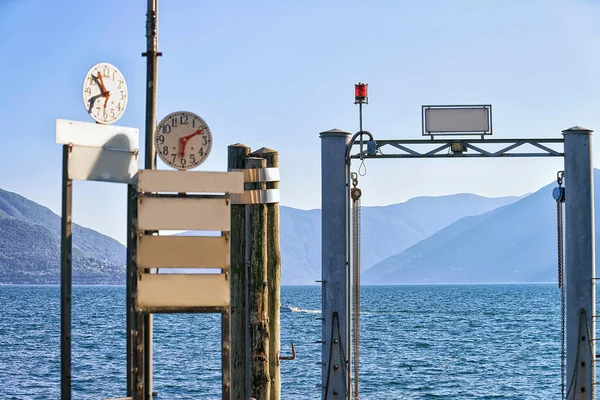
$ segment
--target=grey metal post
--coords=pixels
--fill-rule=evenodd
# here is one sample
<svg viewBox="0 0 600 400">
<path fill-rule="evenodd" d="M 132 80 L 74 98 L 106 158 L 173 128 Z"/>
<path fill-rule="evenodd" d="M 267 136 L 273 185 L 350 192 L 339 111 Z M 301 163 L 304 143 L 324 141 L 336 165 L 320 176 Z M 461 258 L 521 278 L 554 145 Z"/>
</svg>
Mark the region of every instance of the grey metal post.
<svg viewBox="0 0 600 400">
<path fill-rule="evenodd" d="M 156 169 L 156 159 L 155 134 L 157 114 L 156 112 L 157 102 L 157 64 L 158 58 L 161 54 L 158 52 L 157 23 L 158 0 L 147 0 L 146 28 L 147 50 L 142 55 L 147 58 L 146 113 L 145 130 L 145 169 Z M 152 351 L 153 321 L 152 314 L 148 313 L 144 315 L 143 323 L 144 327 L 143 331 L 144 337 L 144 366 L 145 374 L 144 391 L 143 400 L 152 400 Z"/>
<path fill-rule="evenodd" d="M 565 238 L 566 282 L 566 349 L 567 353 L 566 374 L 566 399 L 595 400 L 595 329 L 593 317 L 595 313 L 595 244 L 594 221 L 594 182 L 592 162 L 592 149 L 591 130 L 576 126 L 563 131 L 564 137 L 565 179 Z"/>
<path fill-rule="evenodd" d="M 71 324 L 72 302 L 72 181 L 68 176 L 68 162 L 70 149 L 69 145 L 63 145 L 62 198 L 61 233 L 61 400 L 70 400 L 72 395 L 71 366 Z"/>
<path fill-rule="evenodd" d="M 349 344 L 349 289 L 348 228 L 348 167 L 346 163 L 346 151 L 350 138 L 350 133 L 334 129 L 320 133 L 321 143 L 322 195 L 322 361 L 322 398 L 333 399 L 347 399 L 349 395 L 350 379 Z"/>
</svg>

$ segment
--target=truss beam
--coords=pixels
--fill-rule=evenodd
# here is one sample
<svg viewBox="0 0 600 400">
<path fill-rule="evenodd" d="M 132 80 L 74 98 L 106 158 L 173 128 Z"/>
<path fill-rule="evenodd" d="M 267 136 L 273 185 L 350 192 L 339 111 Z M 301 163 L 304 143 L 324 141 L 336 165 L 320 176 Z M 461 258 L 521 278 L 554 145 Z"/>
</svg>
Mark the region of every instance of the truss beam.
<svg viewBox="0 0 600 400">
<path fill-rule="evenodd" d="M 563 142 L 562 138 L 535 138 L 530 139 L 448 139 L 418 140 L 376 140 L 377 155 L 368 155 L 366 150 L 349 155 L 351 159 L 364 158 L 381 158 L 385 159 L 394 158 L 475 158 L 508 157 L 564 157 Z M 547 145 L 557 145 L 561 146 L 560 150 L 553 149 Z M 453 147 L 465 149 L 463 151 L 453 151 Z M 355 142 L 352 146 L 359 146 L 359 142 Z"/>
</svg>

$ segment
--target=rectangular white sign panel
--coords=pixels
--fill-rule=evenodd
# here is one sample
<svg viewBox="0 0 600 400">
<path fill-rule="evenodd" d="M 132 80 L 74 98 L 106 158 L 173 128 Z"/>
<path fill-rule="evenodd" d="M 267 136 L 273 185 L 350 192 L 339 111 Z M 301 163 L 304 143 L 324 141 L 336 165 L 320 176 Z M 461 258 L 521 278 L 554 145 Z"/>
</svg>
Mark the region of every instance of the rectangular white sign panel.
<svg viewBox="0 0 600 400">
<path fill-rule="evenodd" d="M 82 146 L 97 147 L 102 147 L 110 149 L 116 149 L 133 151 L 137 151 L 139 147 L 139 132 L 137 128 L 134 128 L 77 121 L 58 119 L 56 121 L 56 144 L 70 144 Z"/>
<path fill-rule="evenodd" d="M 229 202 L 225 199 L 168 198 L 147 197 L 139 196 L 138 201 L 138 209 L 137 228 L 140 230 L 193 230 L 226 231 L 230 231 L 230 211 Z"/>
<path fill-rule="evenodd" d="M 240 172 L 215 172 L 193 171 L 158 170 L 139 170 L 138 191 L 143 192 L 186 192 L 191 193 L 195 192 L 204 193 L 242 193 L 244 190 L 244 175 Z"/>
<path fill-rule="evenodd" d="M 70 152 L 68 159 L 68 177 L 72 180 L 81 180 L 113 182 L 133 184 L 137 176 L 138 166 L 138 159 L 136 154 L 126 150 L 115 151 L 94 147 L 72 146 Z"/>
<path fill-rule="evenodd" d="M 230 263 L 230 249 L 228 240 L 222 236 L 159 236 L 144 235 L 138 237 L 136 254 L 137 258 L 137 269 L 162 268 L 216 268 L 228 270 Z"/>
<path fill-rule="evenodd" d="M 145 310 L 152 310 L 203 307 L 227 307 L 230 303 L 230 281 L 226 279 L 225 274 L 197 274 L 193 275 L 171 274 L 142 274 L 138 276 L 137 289 L 137 306 Z"/>
<path fill-rule="evenodd" d="M 444 134 L 491 134 L 492 129 L 491 122 L 491 106 L 422 106 L 423 112 L 423 134 L 427 135 L 439 133 Z"/>
</svg>

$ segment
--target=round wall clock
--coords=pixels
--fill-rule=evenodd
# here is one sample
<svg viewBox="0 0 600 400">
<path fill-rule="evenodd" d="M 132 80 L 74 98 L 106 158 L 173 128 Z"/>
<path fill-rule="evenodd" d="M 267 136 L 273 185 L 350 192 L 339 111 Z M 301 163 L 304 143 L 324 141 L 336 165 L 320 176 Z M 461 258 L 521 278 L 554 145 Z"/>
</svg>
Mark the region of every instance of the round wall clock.
<svg viewBox="0 0 600 400">
<path fill-rule="evenodd" d="M 158 156 L 168 165 L 179 170 L 187 170 L 198 166 L 205 161 L 210 152 L 212 144 L 212 136 L 209 128 L 205 121 L 200 117 L 193 113 L 185 111 L 180 111 L 169 114 L 161 120 L 157 127 L 155 137 L 155 142 Z"/>
<path fill-rule="evenodd" d="M 98 63 L 91 68 L 86 74 L 83 85 L 83 100 L 87 113 L 97 122 L 103 124 L 112 124 L 121 118 L 126 108 L 128 95 L 126 83 L 124 78 L 120 71 L 116 67 L 109 63 Z"/>
</svg>

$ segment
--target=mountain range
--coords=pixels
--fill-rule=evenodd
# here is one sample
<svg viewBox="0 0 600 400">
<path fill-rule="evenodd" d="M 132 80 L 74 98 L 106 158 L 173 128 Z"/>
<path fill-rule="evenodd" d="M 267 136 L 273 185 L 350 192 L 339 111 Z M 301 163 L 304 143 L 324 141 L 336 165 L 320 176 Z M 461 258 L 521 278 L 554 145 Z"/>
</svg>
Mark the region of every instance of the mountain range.
<svg viewBox="0 0 600 400">
<path fill-rule="evenodd" d="M 436 233 L 405 250 L 378 263 L 361 275 L 361 284 L 455 283 L 526 282 L 549 282 L 557 280 L 557 236 L 556 203 L 552 196 L 552 189 L 557 185 L 553 183 L 512 204 L 506 205 L 481 215 L 462 218 Z M 600 182 L 600 170 L 594 170 L 595 210 L 600 208 L 600 200 L 598 190 Z M 598 230 L 598 213 L 595 212 L 595 225 Z M 596 246 L 600 245 L 598 231 L 596 230 Z"/>
<path fill-rule="evenodd" d="M 393 255 L 397 254 L 465 216 L 478 215 L 518 200 L 518 197 L 489 198 L 471 194 L 458 194 L 438 197 L 415 197 L 403 203 L 385 206 L 361 207 L 361 270 L 364 271 Z M 312 284 L 321 277 L 321 210 L 302 210 L 281 206 L 280 230 L 282 261 L 282 282 L 289 284 Z"/>
<path fill-rule="evenodd" d="M 556 281 L 556 205 L 551 196 L 553 182 L 528 196 L 491 198 L 470 194 L 462 194 L 434 197 L 418 197 L 399 204 L 361 208 L 362 284 L 377 284 Z M 22 283 L 35 284 L 58 283 L 60 276 L 60 217 L 47 208 L 14 193 L 0 189 L 0 283 Z M 312 284 L 321 276 L 321 210 L 303 210 L 281 206 L 281 223 L 282 284 Z M 73 224 L 73 282 L 77 284 L 124 284 L 126 248 L 117 241 L 88 228 Z M 599 171 L 594 170 L 595 188 L 599 187 Z M 596 206 L 600 205 L 597 194 Z"/>
<path fill-rule="evenodd" d="M 452 223 L 467 215 L 478 215 L 516 201 L 518 197 L 488 198 L 470 194 L 459 194 L 447 196 L 414 198 L 404 203 L 377 207 L 362 207 L 362 238 L 363 271 L 427 238 Z M 0 190 L 0 283 L 55 284 L 60 281 L 60 217 L 47 208 L 12 192 Z M 320 278 L 321 258 L 321 215 L 320 210 L 302 210 L 281 206 L 281 221 L 282 284 L 312 284 Z M 78 284 L 124 284 L 126 248 L 115 240 L 90 229 L 74 224 L 73 229 L 73 283 Z"/>
<path fill-rule="evenodd" d="M 0 283 L 31 284 L 54 284 L 60 282 L 60 252 L 61 218 L 49 209 L 17 194 L 0 189 Z M 80 284 L 124 284 L 126 248 L 117 241 L 88 228 L 73 223 L 73 282 Z"/>
</svg>

